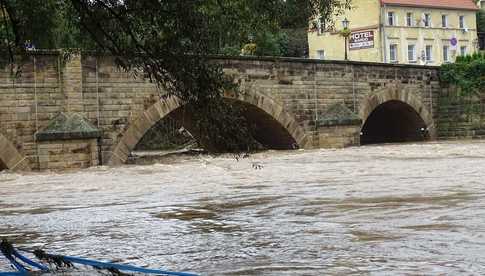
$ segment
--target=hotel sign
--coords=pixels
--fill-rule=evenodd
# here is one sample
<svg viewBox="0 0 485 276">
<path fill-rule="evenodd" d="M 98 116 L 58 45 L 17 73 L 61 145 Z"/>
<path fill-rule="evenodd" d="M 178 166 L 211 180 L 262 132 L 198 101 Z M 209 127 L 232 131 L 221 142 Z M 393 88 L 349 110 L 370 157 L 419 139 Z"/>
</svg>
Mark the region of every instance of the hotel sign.
<svg viewBox="0 0 485 276">
<path fill-rule="evenodd" d="M 349 48 L 351 50 L 356 50 L 370 48 L 374 48 L 374 31 L 365 31 L 361 32 L 357 32 L 351 33 L 350 37 Z"/>
</svg>

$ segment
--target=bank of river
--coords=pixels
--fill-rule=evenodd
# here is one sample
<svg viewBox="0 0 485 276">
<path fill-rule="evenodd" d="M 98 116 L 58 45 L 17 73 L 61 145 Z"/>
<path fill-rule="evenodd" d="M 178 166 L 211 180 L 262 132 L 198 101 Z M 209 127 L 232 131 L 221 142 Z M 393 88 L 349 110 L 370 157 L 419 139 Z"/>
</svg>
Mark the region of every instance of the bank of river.
<svg viewBox="0 0 485 276">
<path fill-rule="evenodd" d="M 441 142 L 435 143 L 356 147 L 339 150 L 323 150 L 259 153 L 238 161 L 231 157 L 183 156 L 168 164 L 112 168 L 102 167 L 68 173 L 32 173 L 24 174 L 0 173 L 0 234 L 27 248 L 44 245 L 49 251 L 109 260 L 120 260 L 134 264 L 198 272 L 204 275 L 429 275 L 485 275 L 485 142 Z M 4 262 L 0 271 L 7 269 Z"/>
</svg>

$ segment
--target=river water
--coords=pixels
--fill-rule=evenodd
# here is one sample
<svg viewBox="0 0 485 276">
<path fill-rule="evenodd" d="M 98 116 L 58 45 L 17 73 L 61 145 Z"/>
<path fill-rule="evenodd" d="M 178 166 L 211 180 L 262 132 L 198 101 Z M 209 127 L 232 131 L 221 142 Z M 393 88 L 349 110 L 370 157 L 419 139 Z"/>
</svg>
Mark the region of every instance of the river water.
<svg viewBox="0 0 485 276">
<path fill-rule="evenodd" d="M 0 173 L 0 235 L 28 249 L 43 245 L 47 251 L 160 268 L 196 272 L 202 275 L 485 275 L 485 142 L 440 142 L 434 143 L 370 146 L 342 149 L 259 153 L 238 161 L 229 156 L 217 157 L 201 156 L 179 157 L 162 164 L 113 168 L 101 167 L 67 173 L 34 173 L 24 174 Z"/>
</svg>

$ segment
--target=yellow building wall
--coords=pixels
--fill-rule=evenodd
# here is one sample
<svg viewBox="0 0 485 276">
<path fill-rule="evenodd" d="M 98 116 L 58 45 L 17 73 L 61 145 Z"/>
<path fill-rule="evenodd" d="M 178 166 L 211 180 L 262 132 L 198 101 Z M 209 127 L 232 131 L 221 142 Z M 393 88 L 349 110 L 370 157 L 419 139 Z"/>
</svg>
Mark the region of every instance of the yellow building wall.
<svg viewBox="0 0 485 276">
<path fill-rule="evenodd" d="M 407 52 L 407 48 L 410 43 L 416 45 L 416 55 L 418 58 L 415 63 L 420 64 L 439 65 L 443 63 L 443 45 L 449 46 L 449 62 L 453 62 L 457 55 L 460 55 L 460 46 L 466 46 L 467 54 L 471 54 L 475 52 L 477 35 L 476 24 L 476 17 L 474 11 L 470 11 L 439 9 L 417 8 L 394 6 L 387 6 L 383 8 L 385 16 L 385 27 L 382 32 L 385 38 L 386 51 L 386 61 L 390 61 L 389 52 L 390 44 L 397 44 L 398 48 L 397 58 L 397 63 L 414 63 L 408 60 Z M 432 45 L 432 62 L 427 62 L 421 58 L 426 45 Z M 429 13 L 431 17 L 431 27 L 424 27 L 421 18 L 424 13 Z M 389 26 L 387 19 L 388 12 L 394 12 L 396 15 L 396 26 Z M 406 27 L 406 19 L 408 11 L 412 13 L 414 18 L 413 22 L 416 26 Z M 460 15 L 464 15 L 466 31 L 459 28 L 459 18 Z M 458 44 L 454 52 L 450 43 L 451 37 L 456 37 Z M 442 15 L 447 15 L 448 21 L 448 27 L 442 28 Z"/>
<path fill-rule="evenodd" d="M 341 21 L 345 18 L 349 19 L 350 24 L 349 28 L 353 31 L 364 30 L 374 30 L 374 48 L 348 51 L 349 60 L 377 62 L 381 60 L 379 45 L 381 44 L 379 37 L 380 5 L 380 0 L 354 0 L 352 9 L 343 15 L 334 18 L 335 26 L 333 30 L 319 34 L 318 32 L 311 32 L 308 34 L 309 48 L 309 57 L 317 59 L 319 49 L 325 52 L 325 59 L 334 60 L 343 60 L 345 51 L 344 45 L 344 38 L 338 32 L 343 29 Z"/>
<path fill-rule="evenodd" d="M 390 56 L 389 49 L 391 44 L 397 44 L 397 63 L 439 65 L 443 63 L 443 45 L 449 45 L 449 61 L 452 62 L 460 52 L 460 46 L 466 46 L 468 54 L 475 53 L 477 35 L 475 11 L 462 10 L 419 8 L 415 7 L 387 6 L 382 7 L 379 0 L 354 0 L 352 10 L 348 11 L 343 15 L 335 18 L 335 29 L 321 33 L 315 31 L 308 34 L 309 48 L 309 57 L 315 59 L 320 58 L 319 51 L 324 50 L 324 59 L 333 60 L 343 60 L 345 51 L 344 45 L 344 39 L 338 32 L 342 30 L 341 20 L 346 17 L 350 22 L 350 29 L 354 32 L 369 30 L 374 30 L 374 48 L 347 51 L 349 60 L 375 62 L 390 62 Z M 432 62 L 428 62 L 421 57 L 426 45 L 432 45 Z M 416 61 L 408 61 L 408 44 L 414 44 L 416 49 Z M 431 17 L 431 27 L 426 27 L 420 22 L 423 13 L 429 13 Z M 394 26 L 388 26 L 387 16 L 390 11 L 395 13 L 397 21 Z M 406 27 L 406 16 L 408 12 L 414 13 L 414 26 Z M 465 16 L 466 32 L 459 28 L 459 15 Z M 448 16 L 448 28 L 441 28 L 441 22 L 443 13 Z M 450 40 L 453 36 L 457 38 L 458 44 L 454 52 L 450 44 Z M 383 27 L 379 28 L 381 21 Z"/>
</svg>

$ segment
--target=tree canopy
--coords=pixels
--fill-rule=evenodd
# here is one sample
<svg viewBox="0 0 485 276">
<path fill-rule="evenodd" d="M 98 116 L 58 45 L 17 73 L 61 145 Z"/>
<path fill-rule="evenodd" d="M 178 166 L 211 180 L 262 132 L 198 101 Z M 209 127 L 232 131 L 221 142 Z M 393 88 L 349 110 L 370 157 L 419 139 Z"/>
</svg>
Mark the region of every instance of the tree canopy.
<svg viewBox="0 0 485 276">
<path fill-rule="evenodd" d="M 292 28 L 308 26 L 308 20 L 319 17 L 328 22 L 334 15 L 350 7 L 350 0 L 142 0 L 0 0 L 0 59 L 14 64 L 16 54 L 26 54 L 25 42 L 30 41 L 37 49 L 70 48 L 101 51 L 115 56 L 119 66 L 127 70 L 135 68 L 141 69 L 144 75 L 166 90 L 168 94 L 178 97 L 205 116 L 198 121 L 201 135 L 217 143 L 223 136 L 229 150 L 239 150 L 242 146 L 241 137 L 247 137 L 243 121 L 222 127 L 221 114 L 231 113 L 231 108 L 221 103 L 224 91 L 235 89 L 231 81 L 225 78 L 220 67 L 210 62 L 207 57 L 211 55 L 225 53 L 255 39 L 261 43 L 269 41 L 282 41 L 286 38 L 277 31 L 283 28 Z M 270 50 L 257 53 L 263 55 L 280 55 L 282 50 L 263 47 Z M 239 116 L 227 116 L 234 119 Z"/>
<path fill-rule="evenodd" d="M 0 18 L 6 19 L 0 23 L 2 27 L 9 26 L 11 33 L 1 32 L 2 43 L 4 47 L 7 39 L 12 43 L 21 43 L 28 40 L 35 42 L 38 48 L 93 47 L 82 42 L 90 39 L 96 42 L 105 42 L 98 47 L 115 46 L 109 44 L 119 44 L 119 38 L 125 35 L 124 43 L 135 43 L 131 40 L 150 42 L 156 32 L 158 36 L 169 31 L 176 38 L 188 40 L 197 37 L 200 45 L 205 43 L 209 51 L 217 54 L 223 47 L 246 41 L 251 37 L 265 31 L 274 31 L 280 29 L 293 29 L 308 26 L 309 19 L 319 17 L 331 21 L 331 15 L 351 6 L 349 0 L 270 0 L 266 1 L 248 0 L 184 0 L 178 1 L 160 0 L 0 0 Z M 191 29 L 176 33 L 174 31 L 182 31 L 183 26 Z M 106 33 L 111 30 L 119 31 L 115 33 Z M 79 32 L 83 33 L 82 37 L 76 36 Z M 137 34 L 138 38 L 131 35 Z"/>
</svg>

